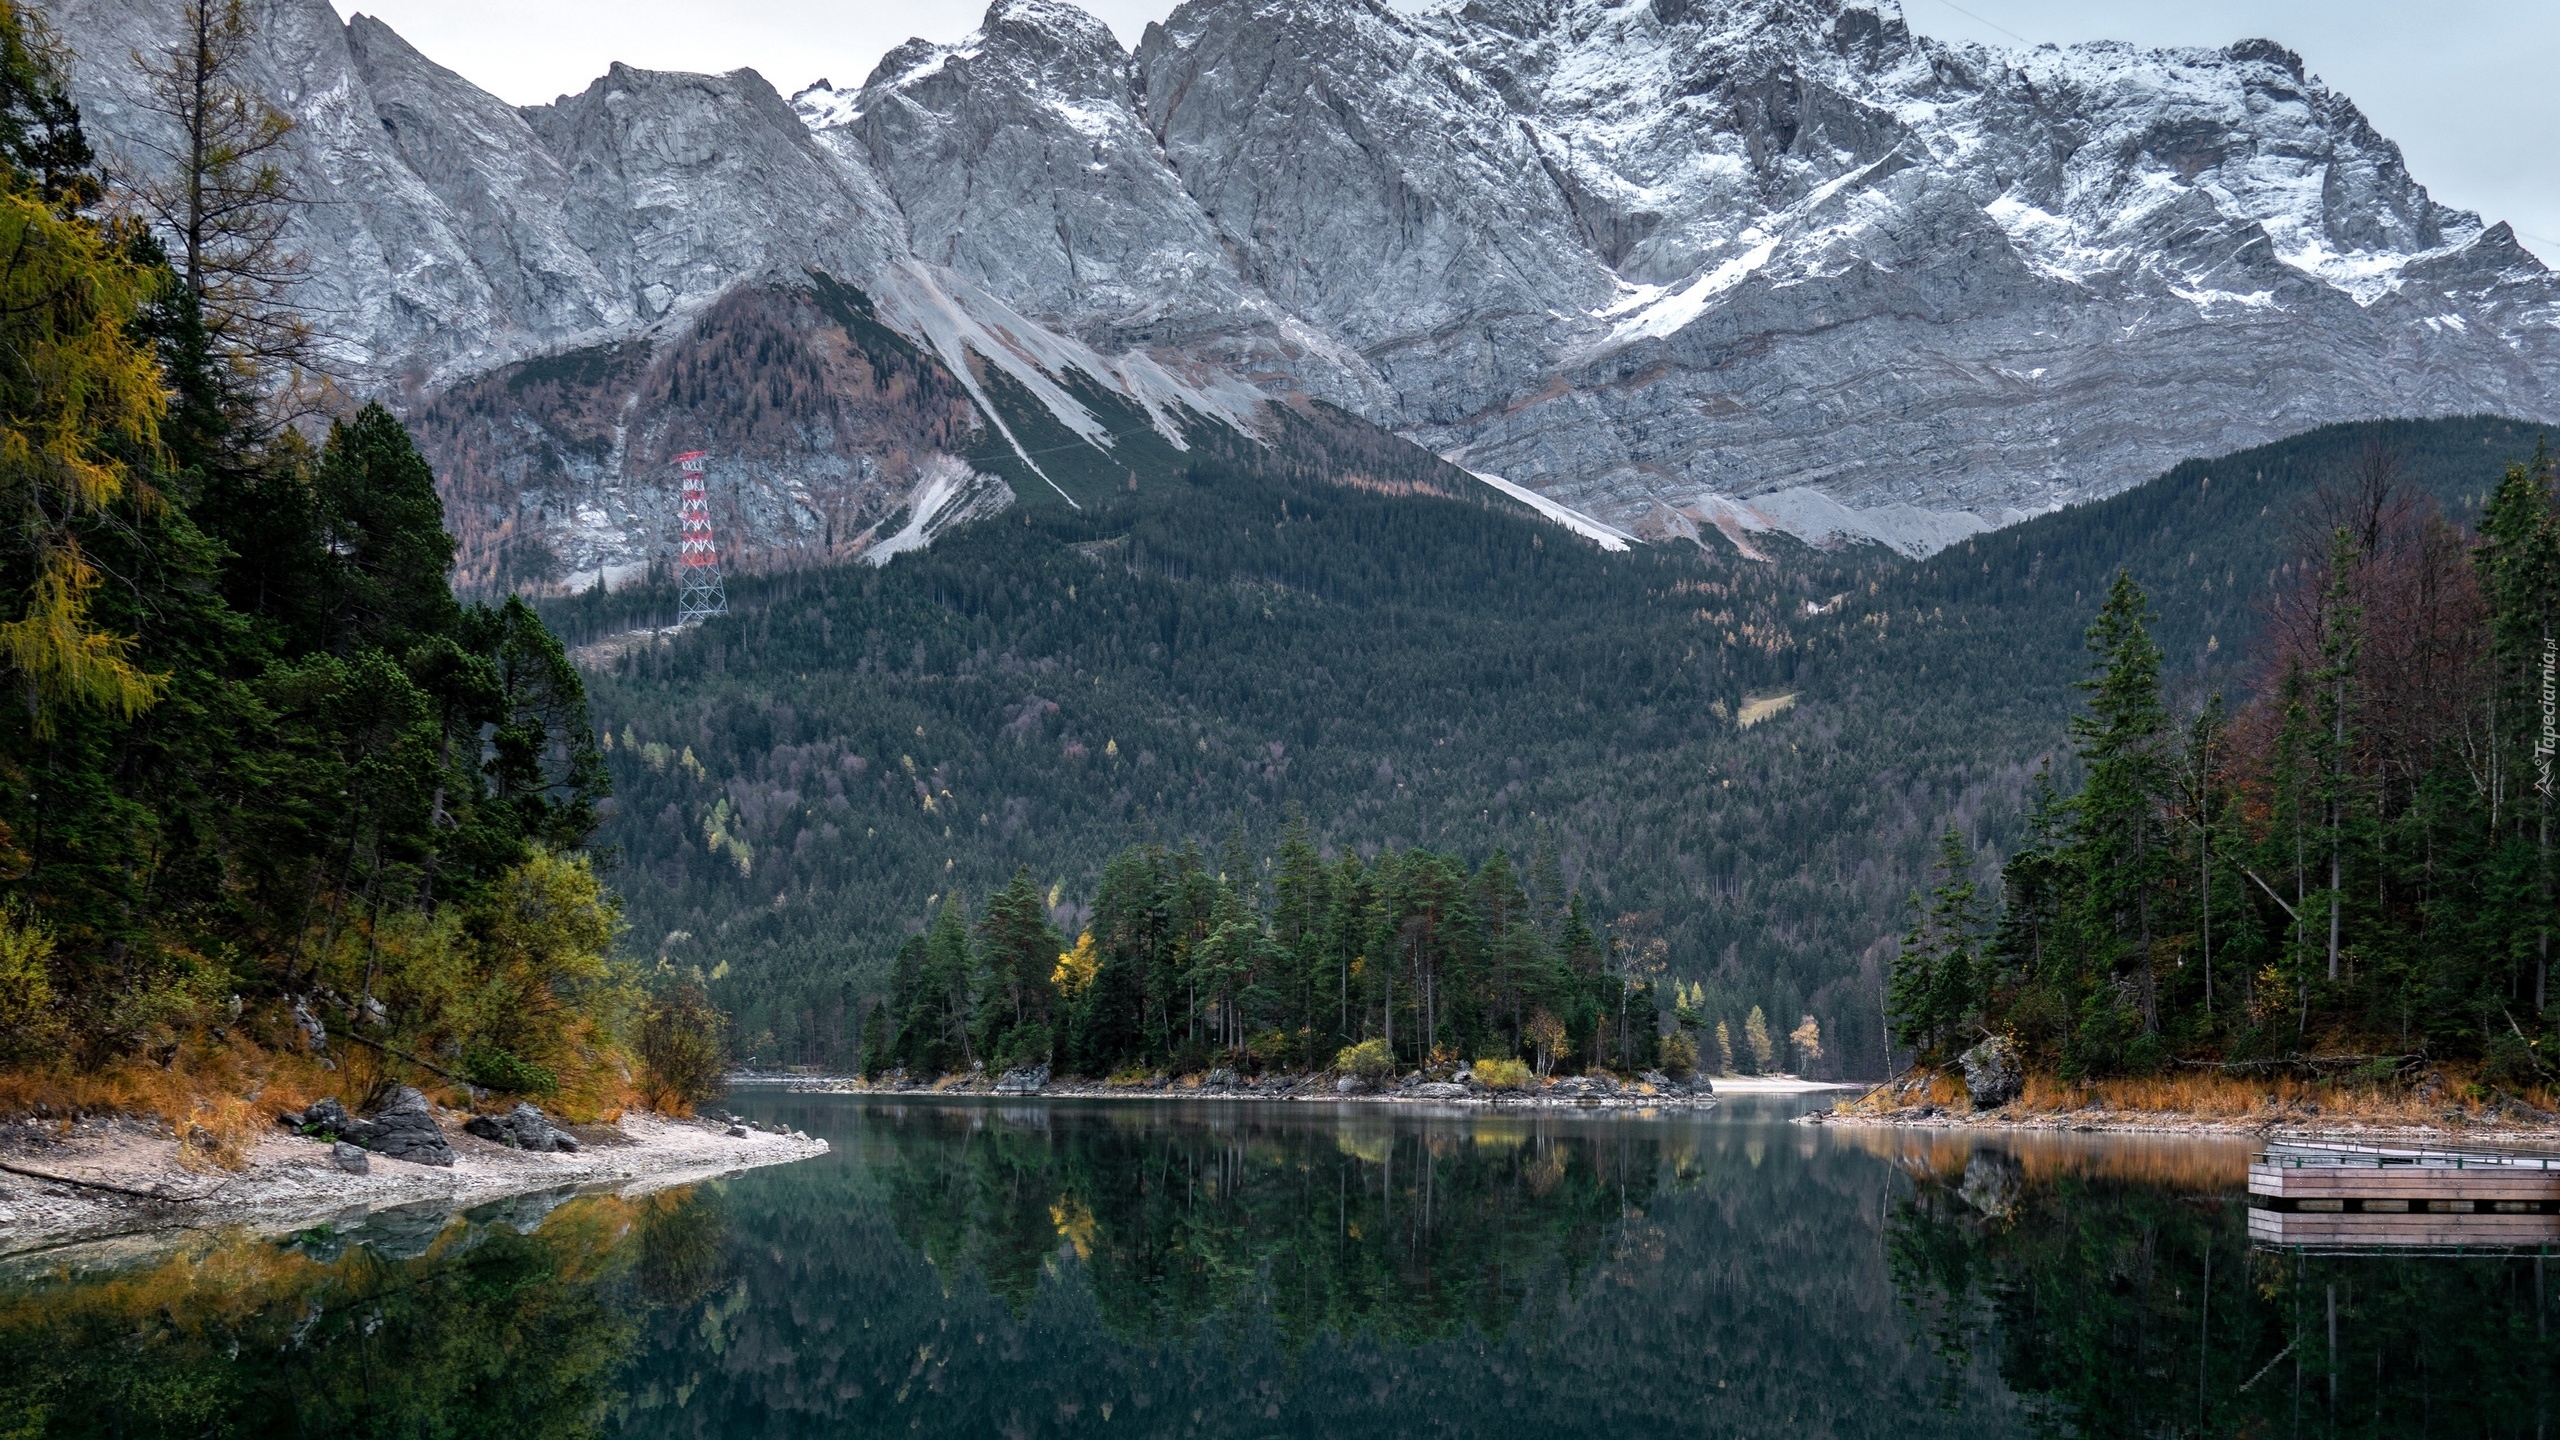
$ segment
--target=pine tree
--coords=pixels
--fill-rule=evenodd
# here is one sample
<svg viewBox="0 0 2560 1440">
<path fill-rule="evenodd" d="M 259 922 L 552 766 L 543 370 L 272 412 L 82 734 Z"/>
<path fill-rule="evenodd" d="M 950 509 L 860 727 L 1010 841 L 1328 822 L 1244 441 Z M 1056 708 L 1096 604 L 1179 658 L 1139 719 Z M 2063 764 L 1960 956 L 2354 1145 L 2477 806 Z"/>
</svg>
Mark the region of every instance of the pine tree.
<svg viewBox="0 0 2560 1440">
<path fill-rule="evenodd" d="M 1983 925 L 1983 909 L 1972 874 L 1973 856 L 1960 830 L 1951 825 L 1941 837 L 1934 885 L 1925 903 L 1916 890 L 1909 900 L 1916 917 L 1896 959 L 1888 993 L 1888 1015 L 1898 1042 L 1919 1052 L 1924 1061 L 1937 1060 L 1958 1037 L 1978 1006 L 1976 950 Z"/>
</svg>

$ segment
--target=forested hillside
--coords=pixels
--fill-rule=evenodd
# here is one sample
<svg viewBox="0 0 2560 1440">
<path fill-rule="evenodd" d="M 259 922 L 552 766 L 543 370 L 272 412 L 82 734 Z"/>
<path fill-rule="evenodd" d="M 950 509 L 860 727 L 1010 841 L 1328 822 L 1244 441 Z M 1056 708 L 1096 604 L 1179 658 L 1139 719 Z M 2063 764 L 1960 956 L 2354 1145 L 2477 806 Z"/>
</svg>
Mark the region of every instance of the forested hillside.
<svg viewBox="0 0 2560 1440">
<path fill-rule="evenodd" d="M 1499 848 L 1524 867 L 1544 838 L 1601 931 L 1665 978 L 1703 985 L 1700 1009 L 1738 1034 L 1753 1005 L 1783 1030 L 1812 1014 L 1828 1038 L 1826 1067 L 1869 1074 L 1884 1065 L 1883 970 L 1944 826 L 1984 838 L 1995 868 L 2018 830 L 2029 780 L 2059 742 L 2085 660 L 2079 634 L 2117 566 L 2151 586 L 2179 703 L 2231 680 L 2289 553 L 2291 519 L 2383 436 L 2409 479 L 2463 517 L 2535 436 L 2522 425 L 2484 420 L 2337 428 L 2178 470 L 2118 499 L 2045 517 L 1912 564 L 1875 549 L 1785 552 L 1771 565 L 1670 545 L 1611 555 L 1458 486 L 1418 451 L 1292 466 L 1290 446 L 1207 453 L 1068 507 L 1023 486 L 1024 505 L 887 565 L 804 572 L 744 586 L 741 613 L 665 644 L 623 651 L 591 677 L 621 806 L 608 824 L 639 947 L 710 970 L 741 1013 L 741 1052 L 792 1063 L 850 1064 L 865 996 L 887 993 L 890 956 L 955 893 L 975 903 L 1027 865 L 1068 935 L 1088 918 L 1104 858 L 1133 840 L 1241 849 L 1267 879 L 1288 808 L 1303 808 L 1316 844 L 1332 854 L 1426 847 L 1474 866 Z M 606 637 L 653 603 L 639 592 L 564 603 L 549 613 L 574 639 Z"/>
<path fill-rule="evenodd" d="M 2091 670 L 2067 732 L 2080 783 L 2039 790 L 2027 836 L 2002 870 L 1996 926 L 1961 834 L 1949 830 L 1927 913 L 1900 953 L 1890 997 L 1899 1036 L 1926 1060 L 1944 1060 L 1985 1034 L 2005 1035 L 2062 1077 L 2154 1073 L 2173 1064 L 2243 1070 L 2359 1068 L 2376 1080 L 2451 1060 L 2485 1060 L 2481 1081 L 2517 1090 L 2549 1084 L 2555 1020 L 2550 991 L 2554 924 L 2553 786 L 2555 622 L 2560 620 L 2560 497 L 2547 451 L 2508 466 L 2490 497 L 2452 496 L 2479 524 L 2457 525 L 2437 498 L 2402 482 L 2400 456 L 2377 444 L 2338 486 L 2298 509 L 2294 552 L 2266 583 L 2244 691 L 2182 706 L 2165 686 L 2150 595 L 2119 571 L 2086 634 Z"/>
</svg>

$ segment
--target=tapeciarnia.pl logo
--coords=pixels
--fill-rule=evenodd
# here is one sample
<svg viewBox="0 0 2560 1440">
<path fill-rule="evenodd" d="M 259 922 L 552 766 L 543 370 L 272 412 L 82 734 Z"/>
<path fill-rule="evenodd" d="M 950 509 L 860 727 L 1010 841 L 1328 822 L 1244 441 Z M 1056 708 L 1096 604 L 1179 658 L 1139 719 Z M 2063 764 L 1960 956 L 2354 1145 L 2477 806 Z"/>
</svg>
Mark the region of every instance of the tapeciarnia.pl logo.
<svg viewBox="0 0 2560 1440">
<path fill-rule="evenodd" d="M 2546 798 L 2553 796 L 2553 765 L 2555 749 L 2560 749 L 2560 725 L 2555 725 L 2556 712 L 2560 712 L 2560 647 L 2551 636 L 2546 635 L 2542 653 L 2540 696 L 2540 732 L 2534 748 L 2538 792 Z"/>
</svg>

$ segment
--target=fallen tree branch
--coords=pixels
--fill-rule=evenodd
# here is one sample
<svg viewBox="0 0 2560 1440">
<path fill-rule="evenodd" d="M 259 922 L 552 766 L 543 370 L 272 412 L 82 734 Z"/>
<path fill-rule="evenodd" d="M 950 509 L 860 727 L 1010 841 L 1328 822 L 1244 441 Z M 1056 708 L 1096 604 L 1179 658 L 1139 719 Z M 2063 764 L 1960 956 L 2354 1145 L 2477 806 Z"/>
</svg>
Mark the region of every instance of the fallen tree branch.
<svg viewBox="0 0 2560 1440">
<path fill-rule="evenodd" d="M 470 1082 L 430 1062 L 357 1034 L 351 1028 L 340 1032 L 337 1037 L 352 1041 L 409 1064 L 415 1065 L 457 1084 L 476 1089 Z"/>
<path fill-rule="evenodd" d="M 2302 919 L 2292 906 L 2286 902 L 2260 877 L 2252 870 L 2242 866 L 2244 874 L 2260 885 L 2263 891 L 2283 909 L 2298 925 Z"/>
</svg>

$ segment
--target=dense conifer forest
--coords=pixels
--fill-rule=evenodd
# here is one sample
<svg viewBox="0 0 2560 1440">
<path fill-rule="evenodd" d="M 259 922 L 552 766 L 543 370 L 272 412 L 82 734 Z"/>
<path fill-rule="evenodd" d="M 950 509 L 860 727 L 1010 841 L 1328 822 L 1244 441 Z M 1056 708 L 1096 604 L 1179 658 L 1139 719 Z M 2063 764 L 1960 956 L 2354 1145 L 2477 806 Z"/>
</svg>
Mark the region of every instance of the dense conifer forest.
<svg viewBox="0 0 2560 1440">
<path fill-rule="evenodd" d="M 1869 546 L 1742 559 L 1720 540 L 1603 553 L 1412 449 L 1332 450 L 1320 411 L 1267 450 L 1205 443 L 1103 484 L 1084 476 L 1081 510 L 1020 484 L 1021 505 L 890 563 L 755 577 L 736 587 L 739 614 L 663 645 L 600 648 L 590 676 L 620 800 L 609 825 L 641 952 L 705 969 L 739 1016 L 739 1050 L 766 1063 L 852 1066 L 868 1005 L 891 996 L 894 957 L 957 896 L 975 928 L 984 902 L 1024 867 L 1064 940 L 1089 926 L 1108 859 L 1131 845 L 1243 854 L 1267 903 L 1293 806 L 1326 863 L 1414 851 L 1522 866 L 1545 845 L 1601 943 L 1665 1004 L 1694 991 L 1705 1057 L 1720 1021 L 1738 1051 L 1752 1009 L 1780 1036 L 1812 1016 L 1825 1040 L 1822 1074 L 1878 1074 L 1887 1063 L 1886 974 L 1945 828 L 1962 829 L 1988 882 L 2024 831 L 2038 770 L 2078 783 L 2063 729 L 2083 666 L 2080 632 L 2119 566 L 2152 588 L 2169 702 L 2191 708 L 2216 686 L 2234 693 L 2267 604 L 2298 569 L 2290 517 L 2345 480 L 2376 435 L 2399 457 L 2405 483 L 2462 522 L 2536 439 L 2530 427 L 2490 419 L 2342 427 L 2179 469 L 2127 494 L 1980 537 L 1918 563 Z M 638 590 L 555 602 L 545 613 L 575 643 L 610 640 L 666 601 Z"/>
<path fill-rule="evenodd" d="M 2298 513 L 2291 555 L 2258 602 L 2264 620 L 2231 687 L 2183 704 L 2169 694 L 2151 597 L 2120 570 L 2085 637 L 2090 669 L 2066 731 L 2078 783 L 2037 782 L 2026 831 L 2000 870 L 1995 924 L 1971 847 L 1950 828 L 1927 904 L 1899 956 L 1891 993 L 1898 1038 L 1926 1059 L 1943 1059 L 1985 1034 L 2007 1034 L 2063 1076 L 2154 1073 L 2171 1065 L 2361 1071 L 2379 1080 L 2448 1059 L 2482 1059 L 2485 1082 L 2517 1089 L 2550 1083 L 2554 1050 L 2552 765 L 2560 585 L 2560 502 L 2545 452 L 2509 466 L 2468 527 L 2405 478 L 2401 458 L 2380 439 Z"/>
<path fill-rule="evenodd" d="M 13 705 L 0 734 L 0 1057 L 14 1105 L 99 1094 L 160 1104 L 199 1147 L 231 1159 L 261 1121 L 248 1102 L 262 1083 L 362 1092 L 398 1074 L 540 1096 L 576 1115 L 615 1108 L 631 1095 L 623 1055 L 652 1007 L 639 974 L 614 955 L 619 919 L 585 852 L 609 787 L 580 676 L 534 610 L 519 599 L 463 606 L 446 583 L 453 554 L 431 472 L 388 410 L 343 404 L 313 370 L 308 326 L 286 301 L 293 263 L 276 242 L 296 197 L 272 161 L 291 126 L 234 77 L 251 32 L 240 7 L 190 6 L 178 44 L 139 58 L 154 98 L 193 147 L 171 156 L 172 178 L 109 194 L 63 90 L 48 36 L 23 10 L 0 3 L 0 247 L 15 258 L 0 274 L 0 479 L 9 496 L 0 639 Z"/>
</svg>

